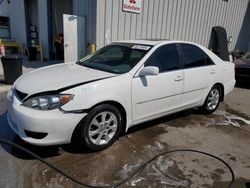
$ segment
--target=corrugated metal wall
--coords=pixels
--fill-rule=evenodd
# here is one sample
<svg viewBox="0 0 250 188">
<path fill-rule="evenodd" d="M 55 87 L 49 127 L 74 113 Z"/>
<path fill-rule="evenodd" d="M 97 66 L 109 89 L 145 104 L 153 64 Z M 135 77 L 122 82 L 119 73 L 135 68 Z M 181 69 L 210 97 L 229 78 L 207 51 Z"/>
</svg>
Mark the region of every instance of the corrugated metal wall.
<svg viewBox="0 0 250 188">
<path fill-rule="evenodd" d="M 97 0 L 97 7 L 96 42 L 98 48 L 104 46 L 106 39 L 110 37 L 111 41 L 126 39 L 138 39 L 151 38 L 168 39 L 185 40 L 192 41 L 207 46 L 209 41 L 212 26 L 222 26 L 226 28 L 228 35 L 234 37 L 231 46 L 231 50 L 235 46 L 238 36 L 245 14 L 249 0 L 228 0 L 228 2 L 221 0 L 142 0 L 142 14 L 135 14 L 122 11 L 122 0 Z"/>
<path fill-rule="evenodd" d="M 243 22 L 239 35 L 236 45 L 236 48 L 238 48 L 242 51 L 249 51 L 250 53 L 250 1 L 247 8 L 246 14 L 244 18 Z"/>
<path fill-rule="evenodd" d="M 97 14 L 96 11 L 97 5 L 97 0 L 73 0 L 73 14 L 80 16 L 85 16 L 87 20 L 87 43 L 95 43 L 96 35 L 96 18 Z"/>
</svg>

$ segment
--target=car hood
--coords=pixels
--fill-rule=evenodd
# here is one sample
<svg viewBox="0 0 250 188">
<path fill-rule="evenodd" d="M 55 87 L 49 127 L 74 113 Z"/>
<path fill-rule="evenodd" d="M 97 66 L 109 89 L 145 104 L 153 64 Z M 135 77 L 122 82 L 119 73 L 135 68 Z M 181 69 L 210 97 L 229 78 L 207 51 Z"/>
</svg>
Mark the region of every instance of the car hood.
<svg viewBox="0 0 250 188">
<path fill-rule="evenodd" d="M 38 69 L 23 75 L 14 83 L 14 88 L 20 91 L 29 95 L 42 92 L 49 91 L 59 90 L 60 89 L 83 84 L 87 82 L 103 79 L 109 77 L 115 76 L 115 74 L 110 73 L 89 68 L 79 65 L 75 63 L 62 63 L 64 64 L 54 65 Z"/>
</svg>

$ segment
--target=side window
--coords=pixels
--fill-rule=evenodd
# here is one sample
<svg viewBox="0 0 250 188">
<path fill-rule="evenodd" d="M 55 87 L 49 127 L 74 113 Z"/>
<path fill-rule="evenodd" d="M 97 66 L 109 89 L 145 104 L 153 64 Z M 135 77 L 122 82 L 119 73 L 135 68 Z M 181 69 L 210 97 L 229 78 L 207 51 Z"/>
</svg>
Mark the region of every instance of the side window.
<svg viewBox="0 0 250 188">
<path fill-rule="evenodd" d="M 214 63 L 211 59 L 207 54 L 205 54 L 206 56 L 206 65 L 214 65 Z"/>
<path fill-rule="evenodd" d="M 162 47 L 161 47 L 157 50 L 151 56 L 146 62 L 144 66 L 155 66 L 159 68 L 159 73 L 169 71 L 176 70 L 180 68 L 179 57 L 177 46 L 176 44 L 170 44 Z"/>
<path fill-rule="evenodd" d="M 212 65 L 214 64 L 207 54 L 204 52 L 199 48 L 193 45 L 187 44 L 181 44 L 181 46 L 184 58 L 184 68 L 188 68 L 199 67 L 208 65 Z"/>
</svg>

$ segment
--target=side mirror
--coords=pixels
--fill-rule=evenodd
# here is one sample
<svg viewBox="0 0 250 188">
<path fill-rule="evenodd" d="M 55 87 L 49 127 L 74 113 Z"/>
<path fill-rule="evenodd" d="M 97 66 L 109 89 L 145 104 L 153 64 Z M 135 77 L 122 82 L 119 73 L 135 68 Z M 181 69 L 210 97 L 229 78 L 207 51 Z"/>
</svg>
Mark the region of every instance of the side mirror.
<svg viewBox="0 0 250 188">
<path fill-rule="evenodd" d="M 159 68 L 154 66 L 149 66 L 142 68 L 142 69 L 139 74 L 139 76 L 143 76 L 154 75 L 158 75 L 159 73 Z"/>
</svg>

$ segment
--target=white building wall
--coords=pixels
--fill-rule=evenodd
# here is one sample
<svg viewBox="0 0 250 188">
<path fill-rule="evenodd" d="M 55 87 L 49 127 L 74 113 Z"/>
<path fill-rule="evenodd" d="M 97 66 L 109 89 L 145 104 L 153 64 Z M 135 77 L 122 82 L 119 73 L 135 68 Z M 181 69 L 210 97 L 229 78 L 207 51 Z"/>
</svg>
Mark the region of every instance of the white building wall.
<svg viewBox="0 0 250 188">
<path fill-rule="evenodd" d="M 228 0 L 228 2 L 221 0 L 142 0 L 142 14 L 135 14 L 122 11 L 122 4 L 123 0 L 97 0 L 97 29 L 96 42 L 98 48 L 104 46 L 108 36 L 110 34 L 111 41 L 126 39 L 141 39 L 150 38 L 163 39 L 186 40 L 195 42 L 208 47 L 211 30 L 213 26 L 221 26 L 226 29 L 228 36 L 232 36 L 233 38 L 231 49 L 234 48 L 241 28 L 248 4 L 249 0 Z"/>
</svg>

